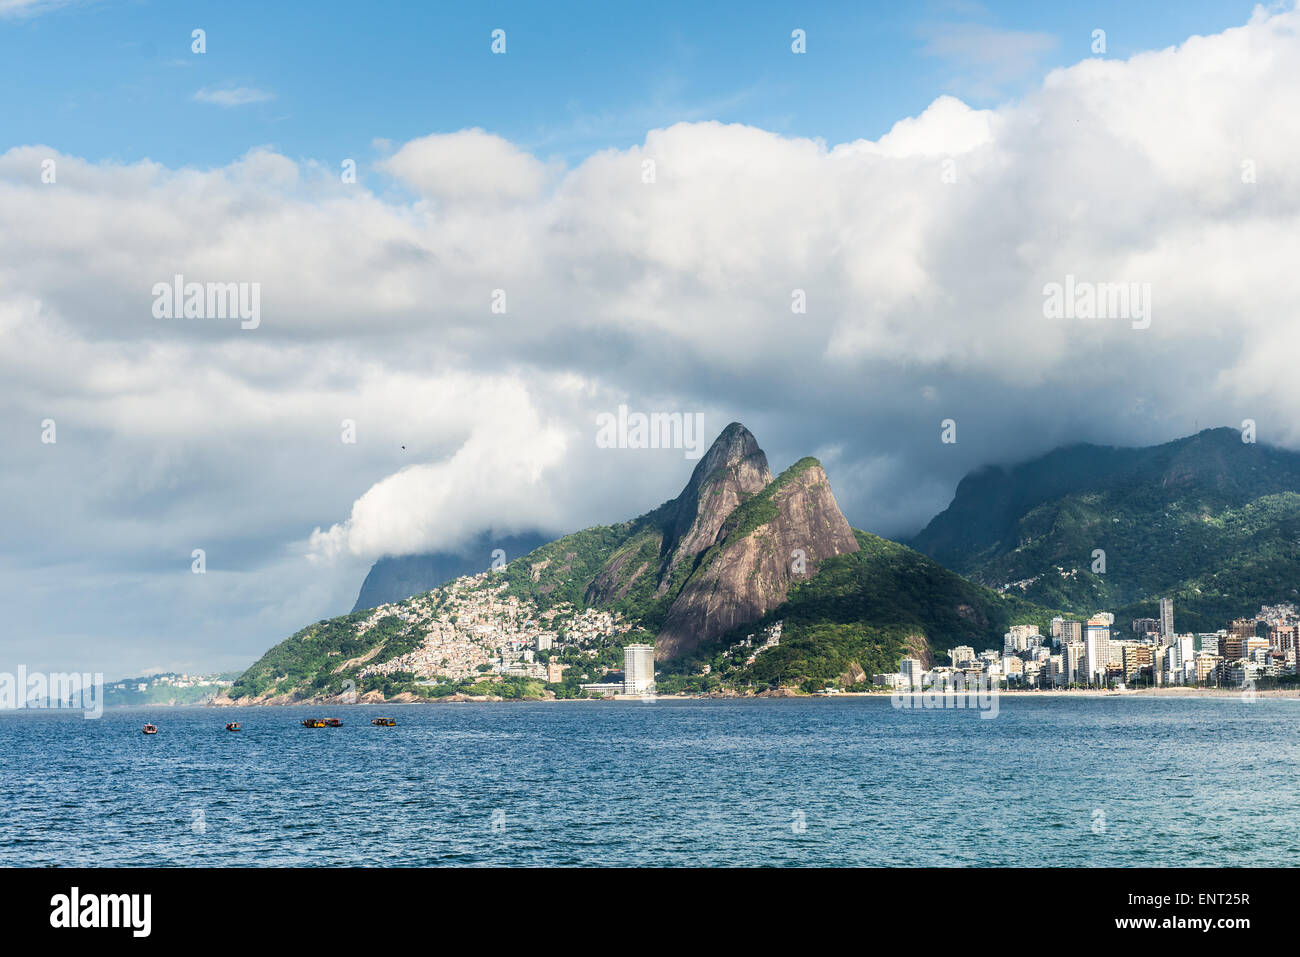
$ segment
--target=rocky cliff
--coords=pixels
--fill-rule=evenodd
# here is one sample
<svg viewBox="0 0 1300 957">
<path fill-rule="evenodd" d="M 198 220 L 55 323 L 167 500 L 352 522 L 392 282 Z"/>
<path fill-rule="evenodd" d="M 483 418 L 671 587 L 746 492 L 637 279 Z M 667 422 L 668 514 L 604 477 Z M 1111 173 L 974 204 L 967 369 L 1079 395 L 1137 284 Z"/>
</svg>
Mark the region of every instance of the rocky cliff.
<svg viewBox="0 0 1300 957">
<path fill-rule="evenodd" d="M 671 659 L 737 627 L 754 622 L 784 601 L 792 584 L 815 575 L 821 562 L 833 556 L 858 551 L 858 543 L 834 498 L 826 474 L 818 462 L 811 458 L 802 460 L 741 505 L 733 509 L 719 523 L 715 514 L 708 525 L 717 529 L 695 571 L 672 604 L 656 642 L 657 658 Z"/>
<path fill-rule="evenodd" d="M 752 623 L 783 601 L 792 583 L 815 574 L 820 562 L 831 556 L 856 551 L 859 546 L 831 491 L 826 474 L 816 459 L 802 459 L 774 481 L 765 454 L 750 431 L 738 422 L 726 427 L 697 465 L 682 494 L 651 513 L 599 571 L 584 595 L 586 603 L 602 606 L 625 604 L 632 595 L 653 590 L 649 602 L 634 610 L 657 633 L 656 656 L 662 660 L 673 658 L 737 627 Z"/>
</svg>

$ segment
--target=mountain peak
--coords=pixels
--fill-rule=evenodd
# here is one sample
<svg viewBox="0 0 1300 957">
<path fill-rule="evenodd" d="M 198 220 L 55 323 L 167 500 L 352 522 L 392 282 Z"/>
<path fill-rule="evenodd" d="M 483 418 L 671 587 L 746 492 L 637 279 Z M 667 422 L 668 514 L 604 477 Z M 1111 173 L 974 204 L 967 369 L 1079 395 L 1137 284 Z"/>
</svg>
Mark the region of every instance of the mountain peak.
<svg viewBox="0 0 1300 957">
<path fill-rule="evenodd" d="M 666 553 L 670 555 L 669 569 L 684 558 L 696 555 L 713 545 L 726 518 L 741 503 L 764 489 L 773 479 L 765 454 L 750 431 L 737 421 L 725 428 L 696 466 L 686 487 L 673 503 L 673 518 L 668 531 Z"/>
<path fill-rule="evenodd" d="M 692 476 L 692 482 L 705 478 L 718 468 L 732 467 L 752 455 L 764 455 L 754 435 L 740 422 L 732 422 L 723 429 L 697 465 Z"/>
<path fill-rule="evenodd" d="M 747 497 L 727 515 L 709 545 L 718 547 L 706 564 L 698 567 L 670 607 L 657 640 L 656 657 L 669 658 L 688 652 L 738 626 L 751 623 L 785 601 L 790 587 L 805 576 L 813 576 L 823 560 L 859 550 L 860 545 L 834 499 L 826 474 L 816 458 L 807 457 L 796 462 L 757 493 Z"/>
</svg>

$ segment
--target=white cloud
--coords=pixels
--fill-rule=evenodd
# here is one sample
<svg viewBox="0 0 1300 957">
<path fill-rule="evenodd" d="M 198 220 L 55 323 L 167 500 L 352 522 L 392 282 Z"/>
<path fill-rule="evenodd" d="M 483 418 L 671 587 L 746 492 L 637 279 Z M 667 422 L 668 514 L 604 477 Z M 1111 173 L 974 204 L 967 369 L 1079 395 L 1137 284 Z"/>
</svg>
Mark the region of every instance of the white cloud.
<svg viewBox="0 0 1300 957">
<path fill-rule="evenodd" d="M 544 423 L 522 389 L 512 382 L 483 380 L 463 382 L 443 391 L 444 409 L 426 409 L 424 413 L 451 421 L 460 412 L 475 420 L 469 435 L 452 454 L 439 462 L 410 465 L 375 484 L 354 503 L 349 520 L 312 533 L 310 545 L 313 556 L 331 558 L 343 552 L 368 558 L 441 549 L 454 549 L 485 528 L 502 535 L 556 525 L 558 519 L 546 472 L 564 465 L 569 438 L 560 428 Z"/>
<path fill-rule="evenodd" d="M 425 197 L 461 202 L 468 200 L 527 201 L 535 198 L 554 172 L 547 165 L 500 137 L 476 128 L 453 133 L 431 135 L 408 142 L 380 166 Z"/>
<path fill-rule="evenodd" d="M 234 87 L 204 88 L 197 91 L 192 98 L 196 101 L 213 104 L 225 107 L 235 107 L 255 103 L 268 101 L 274 98 L 274 94 L 256 88 L 244 86 L 232 86 Z"/>
<path fill-rule="evenodd" d="M 8 18 L 31 17 L 77 2 L 77 0 L 0 0 L 0 18 Z"/>
<path fill-rule="evenodd" d="M 994 126 L 999 116 L 993 110 L 974 110 L 951 95 L 937 98 L 920 116 L 901 119 L 878 141 L 860 141 L 837 148 L 837 152 L 848 154 L 856 152 L 867 153 L 896 158 L 917 158 L 939 156 L 953 156 L 969 152 L 990 143 L 994 138 Z"/>
</svg>

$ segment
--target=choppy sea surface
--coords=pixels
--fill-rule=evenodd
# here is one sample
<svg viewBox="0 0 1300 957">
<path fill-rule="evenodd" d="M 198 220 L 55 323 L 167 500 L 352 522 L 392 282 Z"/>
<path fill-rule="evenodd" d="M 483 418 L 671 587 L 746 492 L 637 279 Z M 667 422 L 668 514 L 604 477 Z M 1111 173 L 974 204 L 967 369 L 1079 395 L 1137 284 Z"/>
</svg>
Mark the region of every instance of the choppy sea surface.
<svg viewBox="0 0 1300 957">
<path fill-rule="evenodd" d="M 1061 865 L 1291 865 L 1300 851 L 1300 701 L 1259 698 L 1003 698 L 994 721 L 969 710 L 895 710 L 888 698 L 517 703 L 339 707 L 126 709 L 85 721 L 77 711 L 0 712 L 0 865 L 149 866 L 300 865 Z M 342 718 L 341 728 L 304 729 L 303 717 Z M 378 715 L 395 717 L 396 728 L 371 726 Z M 147 720 L 161 728 L 153 737 L 140 733 Z M 245 730 L 225 732 L 232 719 Z"/>
</svg>

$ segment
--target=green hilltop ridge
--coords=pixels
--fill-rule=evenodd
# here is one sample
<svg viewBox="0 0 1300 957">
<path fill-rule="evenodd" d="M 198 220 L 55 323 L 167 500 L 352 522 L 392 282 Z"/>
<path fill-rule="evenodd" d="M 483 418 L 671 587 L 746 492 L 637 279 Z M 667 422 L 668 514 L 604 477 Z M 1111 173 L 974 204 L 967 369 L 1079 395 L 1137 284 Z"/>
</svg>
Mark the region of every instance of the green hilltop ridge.
<svg viewBox="0 0 1300 957">
<path fill-rule="evenodd" d="M 1082 445 L 1059 449 L 1021 465 L 983 469 L 964 477 L 950 506 L 908 544 L 973 580 L 1079 616 L 1103 609 L 1115 611 L 1118 628 L 1135 618 L 1157 616 L 1159 597 L 1174 597 L 1179 631 L 1214 631 L 1236 617 L 1254 614 L 1261 605 L 1296 600 L 1300 573 L 1300 453 L 1243 441 L 1239 431 L 1221 427 L 1149 448 L 1122 448 Z M 1105 571 L 1093 571 L 1095 548 L 1105 552 Z"/>
<path fill-rule="evenodd" d="M 861 685 L 875 672 L 894 671 L 904 653 L 925 658 L 959 644 L 997 645 L 1010 622 L 1046 622 L 1050 613 L 1019 598 L 1007 598 L 967 581 L 911 548 L 850 528 L 836 505 L 821 463 L 807 456 L 772 478 L 764 454 L 745 427 L 733 422 L 701 459 L 682 495 L 633 520 L 581 530 L 536 548 L 497 571 L 460 579 L 411 599 L 311 624 L 271 649 L 236 681 L 229 700 L 290 700 L 337 695 L 350 686 L 373 699 L 441 697 L 456 693 L 519 697 L 578 694 L 580 680 L 596 680 L 622 666 L 621 647 L 631 641 L 655 640 L 662 692 Z M 555 650 L 537 652 L 537 659 L 566 665 L 564 680 L 550 683 L 511 674 L 489 678 L 491 638 L 480 648 L 471 634 L 459 646 L 484 660 L 457 673 L 405 670 L 413 655 L 438 656 L 439 641 L 486 607 L 504 623 L 507 614 L 492 602 L 516 602 L 510 628 L 525 618 L 557 638 Z M 780 643 L 752 657 L 747 651 L 756 634 L 778 622 L 784 630 Z M 806 565 L 796 571 L 790 558 L 797 548 Z M 583 622 L 600 620 L 595 633 Z"/>
</svg>

